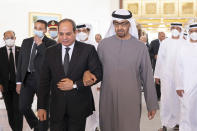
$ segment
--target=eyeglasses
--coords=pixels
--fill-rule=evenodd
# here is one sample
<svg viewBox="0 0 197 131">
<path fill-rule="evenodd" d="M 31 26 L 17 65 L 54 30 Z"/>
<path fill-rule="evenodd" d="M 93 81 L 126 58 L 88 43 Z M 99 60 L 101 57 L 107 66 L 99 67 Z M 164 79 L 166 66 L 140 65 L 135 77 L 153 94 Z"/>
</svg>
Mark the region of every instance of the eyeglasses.
<svg viewBox="0 0 197 131">
<path fill-rule="evenodd" d="M 120 22 L 120 23 L 115 21 L 114 23 L 113 21 L 113 25 L 117 27 L 118 26 L 120 26 L 125 27 L 129 25 L 129 22 L 128 21 L 124 22 Z"/>
</svg>

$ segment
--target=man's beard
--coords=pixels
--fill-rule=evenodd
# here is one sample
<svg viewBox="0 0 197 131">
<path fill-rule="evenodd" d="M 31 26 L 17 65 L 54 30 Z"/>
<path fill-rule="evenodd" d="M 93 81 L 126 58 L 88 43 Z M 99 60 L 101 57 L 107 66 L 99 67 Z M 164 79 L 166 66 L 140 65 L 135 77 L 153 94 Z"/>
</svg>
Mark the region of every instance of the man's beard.
<svg viewBox="0 0 197 131">
<path fill-rule="evenodd" d="M 117 30 L 117 36 L 121 38 L 125 37 L 126 35 L 125 31 L 123 30 Z"/>
</svg>

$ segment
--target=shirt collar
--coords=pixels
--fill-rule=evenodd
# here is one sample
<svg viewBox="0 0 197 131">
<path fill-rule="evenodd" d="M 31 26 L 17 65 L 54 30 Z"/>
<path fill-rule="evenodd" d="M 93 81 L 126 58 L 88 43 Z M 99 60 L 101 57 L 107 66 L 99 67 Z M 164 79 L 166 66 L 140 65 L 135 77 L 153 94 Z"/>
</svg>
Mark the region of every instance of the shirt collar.
<svg viewBox="0 0 197 131">
<path fill-rule="evenodd" d="M 13 51 L 14 50 L 15 50 L 15 45 L 11 47 Z M 9 49 L 11 48 L 7 46 L 6 47 L 8 51 Z"/>
<path fill-rule="evenodd" d="M 70 47 L 68 48 L 73 49 L 75 44 L 75 41 L 73 44 L 69 46 L 64 46 L 62 43 L 62 48 L 65 48 L 63 49 Z"/>
</svg>

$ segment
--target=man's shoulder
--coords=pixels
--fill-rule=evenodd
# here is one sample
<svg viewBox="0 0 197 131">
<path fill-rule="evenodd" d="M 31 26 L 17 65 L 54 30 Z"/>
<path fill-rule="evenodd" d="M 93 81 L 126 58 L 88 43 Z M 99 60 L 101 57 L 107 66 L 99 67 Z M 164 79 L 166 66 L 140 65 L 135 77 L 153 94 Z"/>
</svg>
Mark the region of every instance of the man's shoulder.
<svg viewBox="0 0 197 131">
<path fill-rule="evenodd" d="M 56 44 L 58 43 L 56 41 L 52 39 L 47 37 L 46 35 L 43 39 L 43 40 L 45 43 L 46 47 L 49 47 Z"/>
<path fill-rule="evenodd" d="M 28 37 L 30 38 L 26 38 L 22 41 L 26 42 L 27 41 L 32 41 L 33 39 L 33 37 Z"/>
<path fill-rule="evenodd" d="M 0 48 L 0 54 L 5 54 L 3 53 L 6 51 L 4 51 L 6 48 L 6 46 L 4 46 Z M 0 55 L 1 56 L 3 55 Z M 2 62 L 1 61 L 1 63 L 2 63 Z"/>
<path fill-rule="evenodd" d="M 15 52 L 19 52 L 20 51 L 21 47 L 17 46 L 15 46 Z"/>
<path fill-rule="evenodd" d="M 28 37 L 30 38 L 25 38 L 22 43 L 22 47 L 23 46 L 31 45 L 33 42 L 33 37 Z"/>
<path fill-rule="evenodd" d="M 47 51 L 49 52 L 59 49 L 57 48 L 61 48 L 61 44 L 56 44 L 54 45 L 53 45 L 47 48 Z"/>
<path fill-rule="evenodd" d="M 151 41 L 151 44 L 155 44 L 159 43 L 159 39 L 155 39 Z"/>
<path fill-rule="evenodd" d="M 85 48 L 90 49 L 94 48 L 95 47 L 91 44 L 84 43 L 79 41 L 75 41 L 76 47 L 78 48 L 82 48 L 87 49 Z"/>
<path fill-rule="evenodd" d="M 98 48 L 100 48 L 104 46 L 111 44 L 109 43 L 114 43 L 116 41 L 115 36 L 109 36 L 111 37 L 107 37 L 103 39 L 102 39 L 98 45 Z"/>
<path fill-rule="evenodd" d="M 7 46 L 2 46 L 4 47 L 0 47 L 0 51 L 4 50 L 6 47 Z"/>
<path fill-rule="evenodd" d="M 15 47 L 16 49 L 20 49 L 22 47 L 16 46 Z"/>
<path fill-rule="evenodd" d="M 169 37 L 169 38 L 164 39 L 162 42 L 163 45 L 165 42 L 165 44 L 171 42 L 172 40 L 173 39 Z"/>
<path fill-rule="evenodd" d="M 115 40 L 115 36 L 112 36 L 104 38 L 101 42 L 104 42 L 102 43 L 110 41 Z"/>
</svg>

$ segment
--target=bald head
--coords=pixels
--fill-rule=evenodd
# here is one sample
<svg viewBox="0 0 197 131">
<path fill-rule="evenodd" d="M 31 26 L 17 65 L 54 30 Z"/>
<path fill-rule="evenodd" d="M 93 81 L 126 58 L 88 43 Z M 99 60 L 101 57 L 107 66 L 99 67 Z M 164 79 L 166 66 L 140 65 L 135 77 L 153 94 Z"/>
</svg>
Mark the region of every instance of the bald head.
<svg viewBox="0 0 197 131">
<path fill-rule="evenodd" d="M 159 32 L 158 34 L 158 38 L 161 42 L 162 41 L 165 39 L 165 33 L 163 32 Z"/>
<path fill-rule="evenodd" d="M 147 37 L 148 36 L 144 35 L 140 37 L 140 41 L 142 41 L 144 43 L 148 42 L 147 41 Z"/>
<path fill-rule="evenodd" d="M 100 34 L 96 34 L 95 37 L 95 41 L 98 43 L 102 40 L 102 36 Z"/>
<path fill-rule="evenodd" d="M 4 35 L 4 39 L 3 37 L 4 40 L 11 39 L 15 40 L 16 39 L 15 34 L 15 32 L 11 30 L 9 30 L 5 32 Z"/>
</svg>

